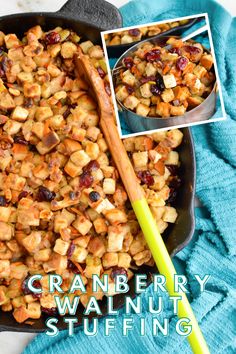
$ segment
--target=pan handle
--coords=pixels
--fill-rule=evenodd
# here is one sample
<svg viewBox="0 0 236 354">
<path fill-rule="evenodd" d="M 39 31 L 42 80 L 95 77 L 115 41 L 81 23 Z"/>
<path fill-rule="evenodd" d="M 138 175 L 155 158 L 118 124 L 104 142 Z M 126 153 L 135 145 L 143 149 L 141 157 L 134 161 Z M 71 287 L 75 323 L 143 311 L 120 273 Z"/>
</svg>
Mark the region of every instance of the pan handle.
<svg viewBox="0 0 236 354">
<path fill-rule="evenodd" d="M 117 28 L 122 26 L 122 18 L 120 13 L 118 9 L 113 5 L 103 0 L 68 0 L 58 12 L 60 14 L 64 14 L 68 17 L 74 18 L 85 22 L 105 30 Z"/>
</svg>

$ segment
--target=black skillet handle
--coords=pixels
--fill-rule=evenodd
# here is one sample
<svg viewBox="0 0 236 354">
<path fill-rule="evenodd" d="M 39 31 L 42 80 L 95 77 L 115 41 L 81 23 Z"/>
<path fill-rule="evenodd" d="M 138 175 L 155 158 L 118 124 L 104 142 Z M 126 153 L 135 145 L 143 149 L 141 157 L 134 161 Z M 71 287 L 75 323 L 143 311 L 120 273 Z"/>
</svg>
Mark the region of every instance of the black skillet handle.
<svg viewBox="0 0 236 354">
<path fill-rule="evenodd" d="M 121 15 L 119 11 L 116 7 L 109 3 L 103 0 L 68 0 L 64 6 L 57 13 L 64 14 L 69 17 L 71 17 L 83 21 L 102 29 L 106 30 L 118 28 L 122 26 L 122 19 Z"/>
</svg>

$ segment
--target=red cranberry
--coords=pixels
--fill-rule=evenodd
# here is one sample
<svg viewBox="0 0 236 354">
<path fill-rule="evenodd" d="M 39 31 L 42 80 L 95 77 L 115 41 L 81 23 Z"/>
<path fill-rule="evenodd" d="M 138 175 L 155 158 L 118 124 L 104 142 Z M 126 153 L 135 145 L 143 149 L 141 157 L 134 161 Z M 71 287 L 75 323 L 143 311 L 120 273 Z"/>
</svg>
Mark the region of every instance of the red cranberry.
<svg viewBox="0 0 236 354">
<path fill-rule="evenodd" d="M 106 74 L 101 67 L 97 67 L 97 70 L 99 74 L 102 79 L 106 76 Z"/>
<path fill-rule="evenodd" d="M 24 198 L 28 196 L 28 192 L 26 191 L 22 191 L 19 195 L 18 197 L 18 201 L 22 199 L 23 198 Z"/>
<path fill-rule="evenodd" d="M 42 312 L 50 316 L 56 316 L 58 313 L 58 311 L 56 307 L 49 308 L 41 307 Z"/>
<path fill-rule="evenodd" d="M 156 96 L 160 95 L 162 91 L 159 89 L 157 85 L 151 85 L 150 90 L 154 96 Z"/>
<path fill-rule="evenodd" d="M 38 190 L 37 200 L 40 202 L 45 201 L 51 201 L 55 198 L 56 194 L 55 193 L 50 191 L 50 190 L 43 186 L 40 186 Z"/>
<path fill-rule="evenodd" d="M 176 54 L 181 55 L 180 49 L 176 47 L 172 47 L 174 48 L 169 49 L 169 52 L 173 54 Z"/>
<path fill-rule="evenodd" d="M 111 90 L 110 85 L 108 81 L 104 81 L 104 87 L 106 92 L 108 96 L 111 96 Z"/>
<path fill-rule="evenodd" d="M 133 58 L 131 57 L 128 57 L 124 58 L 123 62 L 124 66 L 128 69 L 132 68 L 132 67 L 134 64 Z"/>
<path fill-rule="evenodd" d="M 129 94 L 132 94 L 134 92 L 134 88 L 131 86 L 127 84 L 126 87 L 127 90 Z"/>
<path fill-rule="evenodd" d="M 67 257 L 70 258 L 72 256 L 75 249 L 75 244 L 72 242 L 71 242 L 67 252 Z"/>
<path fill-rule="evenodd" d="M 7 201 L 5 197 L 6 196 L 0 196 L 0 206 L 6 206 L 7 205 Z"/>
<path fill-rule="evenodd" d="M 89 199 L 93 202 L 97 202 L 100 198 L 100 194 L 98 192 L 94 191 L 93 191 L 89 193 Z"/>
<path fill-rule="evenodd" d="M 116 276 L 121 275 L 125 275 L 127 278 L 128 274 L 125 268 L 116 266 L 112 268 L 112 271 L 110 276 L 113 281 L 116 277 Z"/>
<path fill-rule="evenodd" d="M 43 295 L 40 292 L 39 294 L 35 293 L 28 288 L 28 282 L 30 277 L 26 277 L 23 281 L 21 286 L 23 294 L 26 295 L 32 295 L 33 297 L 38 299 L 39 298 Z M 31 284 L 37 289 L 41 289 L 41 285 L 39 281 L 37 280 L 36 280 Z"/>
<path fill-rule="evenodd" d="M 24 135 L 17 135 L 15 136 L 14 137 L 14 142 L 18 144 L 27 145 L 28 145 L 28 143 L 23 136 Z"/>
<path fill-rule="evenodd" d="M 86 172 L 90 172 L 95 171 L 100 168 L 100 167 L 99 163 L 95 160 L 90 161 L 84 168 L 83 171 Z"/>
<path fill-rule="evenodd" d="M 195 55 L 200 53 L 201 51 L 201 49 L 195 46 L 191 45 L 187 45 L 183 47 L 185 51 L 189 53 L 190 54 L 191 54 Z"/>
<path fill-rule="evenodd" d="M 145 170 L 147 171 L 139 171 L 138 174 L 137 174 L 141 181 L 148 186 L 150 186 L 154 184 L 154 179 L 150 172 L 151 171 Z"/>
<path fill-rule="evenodd" d="M 160 91 L 164 91 L 165 89 L 164 80 L 163 82 L 163 77 L 158 73 L 156 80 L 156 84 Z"/>
<path fill-rule="evenodd" d="M 150 76 L 142 77 L 140 80 L 141 83 L 143 84 L 150 81 L 156 81 L 156 76 L 152 75 Z"/>
<path fill-rule="evenodd" d="M 92 185 L 93 181 L 93 179 L 92 175 L 88 172 L 83 172 L 81 176 L 80 175 L 79 183 L 80 187 L 88 188 Z"/>
<path fill-rule="evenodd" d="M 153 49 L 146 53 L 145 57 L 148 62 L 152 62 L 156 61 L 160 59 L 160 50 L 158 49 Z"/>
<path fill-rule="evenodd" d="M 67 264 L 67 268 L 73 272 L 75 274 L 80 274 L 80 272 L 73 262 L 69 260 L 68 260 Z"/>
<path fill-rule="evenodd" d="M 133 28 L 135 29 L 130 29 L 128 32 L 130 35 L 136 37 L 140 35 L 140 30 L 137 28 Z"/>
<path fill-rule="evenodd" d="M 181 57 L 177 59 L 176 64 L 177 69 L 178 69 L 182 71 L 185 69 L 188 63 L 188 59 L 185 57 Z"/>
<path fill-rule="evenodd" d="M 60 35 L 56 32 L 52 31 L 53 32 L 48 32 L 50 33 L 46 34 L 45 39 L 46 44 L 49 45 L 55 44 L 60 42 L 61 40 L 61 39 Z"/>
</svg>

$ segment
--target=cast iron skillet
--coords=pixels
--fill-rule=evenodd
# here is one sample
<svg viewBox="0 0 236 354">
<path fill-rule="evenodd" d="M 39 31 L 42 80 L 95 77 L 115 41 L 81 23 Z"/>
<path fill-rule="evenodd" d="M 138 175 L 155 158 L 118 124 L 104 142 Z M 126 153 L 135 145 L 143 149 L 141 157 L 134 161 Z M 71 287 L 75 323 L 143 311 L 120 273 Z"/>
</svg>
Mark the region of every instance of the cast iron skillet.
<svg viewBox="0 0 236 354">
<path fill-rule="evenodd" d="M 43 28 L 48 30 L 61 25 L 65 28 L 71 28 L 83 36 L 83 39 L 89 39 L 95 43 L 100 43 L 100 31 L 114 28 L 122 26 L 122 19 L 120 13 L 116 8 L 102 0 L 69 0 L 62 8 L 61 10 L 55 13 L 30 13 L 5 16 L 0 18 L 0 30 L 6 33 L 16 33 L 21 36 L 27 29 L 39 23 Z M 184 133 L 184 140 L 179 149 L 180 156 L 182 164 L 180 173 L 183 179 L 183 183 L 175 203 L 179 213 L 178 222 L 169 228 L 165 236 L 167 248 L 172 256 L 185 247 L 192 237 L 194 229 L 194 219 L 193 208 L 195 184 L 195 163 L 193 143 L 190 130 L 186 128 L 182 130 Z M 46 328 L 45 323 L 47 316 L 43 316 L 32 325 L 22 324 L 18 324 L 10 312 L 0 312 L 0 331 L 7 331 L 37 333 L 45 331 Z M 124 303 L 124 295 L 118 295 L 114 297 L 114 308 L 119 309 Z M 149 284 L 151 281 L 151 274 L 157 272 L 156 268 L 143 267 L 139 272 L 148 274 Z M 82 306 L 80 306 L 77 315 L 79 324 L 82 324 L 83 312 Z M 135 296 L 134 282 L 130 281 L 130 292 L 125 295 Z M 66 329 L 63 318 L 59 318 L 58 325 L 59 329 Z M 101 309 L 104 316 L 107 312 L 105 300 L 101 301 Z"/>
<path fill-rule="evenodd" d="M 135 41 L 131 43 L 115 45 L 110 46 L 110 45 L 107 46 L 107 50 L 109 58 L 119 58 L 123 53 L 136 44 L 137 44 L 145 39 L 149 39 L 150 40 L 154 37 L 158 37 L 174 35 L 181 35 L 184 31 L 192 26 L 199 21 L 203 19 L 201 17 L 197 18 L 189 19 L 189 22 L 183 25 L 181 25 L 174 27 L 162 32 L 159 34 L 154 36 L 145 36 L 139 41 Z"/>
</svg>

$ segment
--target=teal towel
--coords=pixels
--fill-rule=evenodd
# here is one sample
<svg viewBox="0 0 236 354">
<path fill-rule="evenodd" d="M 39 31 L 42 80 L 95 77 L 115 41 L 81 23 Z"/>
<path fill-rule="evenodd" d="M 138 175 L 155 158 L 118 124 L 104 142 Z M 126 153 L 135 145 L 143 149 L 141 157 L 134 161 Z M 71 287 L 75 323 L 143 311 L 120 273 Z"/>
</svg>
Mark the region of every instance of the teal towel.
<svg viewBox="0 0 236 354">
<path fill-rule="evenodd" d="M 209 14 L 215 49 L 228 120 L 192 128 L 195 142 L 197 165 L 197 194 L 205 208 L 196 208 L 196 231 L 192 242 L 173 259 L 180 274 L 186 274 L 189 279 L 192 274 L 211 275 L 205 292 L 200 294 L 195 282 L 191 281 L 189 290 L 193 308 L 210 349 L 211 353 L 236 353 L 236 248 L 236 120 L 236 71 L 236 20 L 217 3 L 210 0 L 178 0 L 158 1 L 141 0 L 130 2 L 121 9 L 124 19 L 125 26 L 205 12 Z M 68 337 L 67 332 L 63 331 L 56 338 L 50 338 L 43 334 L 36 337 L 25 350 L 23 354 L 54 353 L 60 354 L 71 353 L 105 354 L 152 353 L 192 353 L 187 340 L 177 335 L 174 330 L 176 319 L 172 314 L 171 308 L 167 298 L 164 298 L 166 312 L 161 314 L 160 318 L 170 318 L 170 333 L 168 337 L 159 336 L 153 337 L 150 330 L 152 316 L 146 311 L 145 300 L 154 291 L 151 285 L 143 296 L 144 303 L 142 316 L 146 318 L 148 325 L 146 336 L 140 337 L 138 330 L 130 332 L 129 337 L 122 337 L 119 325 L 110 337 L 104 337 L 103 330 L 95 337 L 86 337 L 78 328 L 73 338 Z M 139 316 L 134 314 L 134 322 L 138 324 Z M 121 311 L 118 321 L 120 323 L 122 315 Z"/>
</svg>

